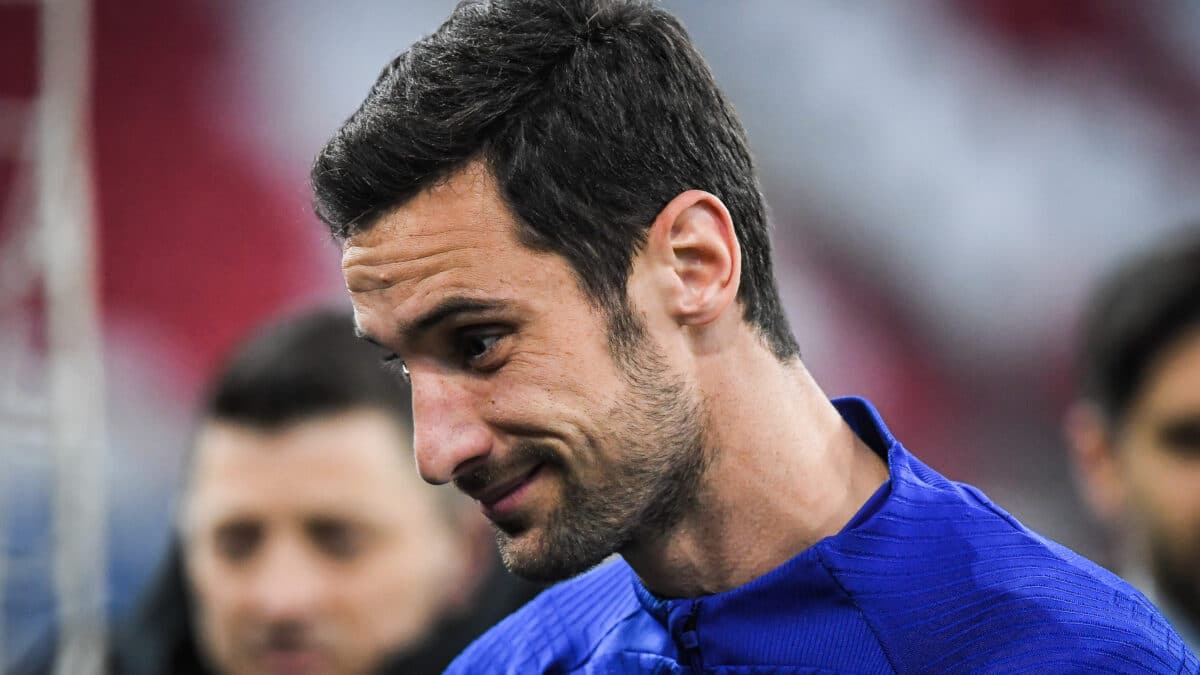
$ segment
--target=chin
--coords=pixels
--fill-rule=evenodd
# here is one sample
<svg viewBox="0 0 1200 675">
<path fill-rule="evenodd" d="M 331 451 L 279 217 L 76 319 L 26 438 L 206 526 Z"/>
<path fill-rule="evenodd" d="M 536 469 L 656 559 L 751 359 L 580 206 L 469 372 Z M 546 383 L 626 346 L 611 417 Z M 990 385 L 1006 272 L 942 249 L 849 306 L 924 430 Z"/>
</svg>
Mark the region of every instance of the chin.
<svg viewBox="0 0 1200 675">
<path fill-rule="evenodd" d="M 508 571 L 527 580 L 538 583 L 552 583 L 568 579 L 587 571 L 601 563 L 611 555 L 612 551 L 598 551 L 581 550 L 567 542 L 548 542 L 539 529 L 530 528 L 517 535 L 509 535 L 502 531 L 497 531 L 497 541 L 502 562 Z"/>
</svg>

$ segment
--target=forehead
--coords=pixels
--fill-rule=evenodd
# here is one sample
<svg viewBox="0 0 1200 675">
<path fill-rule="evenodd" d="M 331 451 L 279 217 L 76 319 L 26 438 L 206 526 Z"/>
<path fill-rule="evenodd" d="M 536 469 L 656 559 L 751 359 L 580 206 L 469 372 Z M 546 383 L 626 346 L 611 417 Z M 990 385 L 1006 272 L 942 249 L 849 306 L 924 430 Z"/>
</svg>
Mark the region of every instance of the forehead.
<svg viewBox="0 0 1200 675">
<path fill-rule="evenodd" d="M 494 181 L 487 170 L 476 164 L 472 164 L 385 215 L 371 227 L 348 238 L 343 249 L 342 264 L 347 286 L 352 294 L 370 293 L 401 285 L 412 284 L 443 270 L 467 266 L 476 261 L 473 255 L 486 251 L 499 252 L 516 246 L 513 216 L 499 195 Z"/>
<path fill-rule="evenodd" d="M 517 240 L 517 221 L 501 197 L 489 172 L 478 165 L 471 165 L 384 216 L 372 227 L 346 240 L 341 263 L 359 327 L 374 338 L 391 341 L 402 328 L 450 297 L 503 303 L 528 309 L 549 302 L 545 289 L 562 288 L 563 282 L 574 284 L 570 268 L 559 256 L 530 249 Z"/>
<path fill-rule="evenodd" d="M 354 411 L 316 418 L 277 430 L 268 431 L 220 421 L 209 422 L 198 437 L 188 496 L 190 516 L 208 522 L 236 512 L 275 515 L 326 513 L 361 514 L 386 519 L 415 501 L 428 497 L 421 483 L 415 479 L 406 438 L 397 424 L 380 411 Z"/>
</svg>

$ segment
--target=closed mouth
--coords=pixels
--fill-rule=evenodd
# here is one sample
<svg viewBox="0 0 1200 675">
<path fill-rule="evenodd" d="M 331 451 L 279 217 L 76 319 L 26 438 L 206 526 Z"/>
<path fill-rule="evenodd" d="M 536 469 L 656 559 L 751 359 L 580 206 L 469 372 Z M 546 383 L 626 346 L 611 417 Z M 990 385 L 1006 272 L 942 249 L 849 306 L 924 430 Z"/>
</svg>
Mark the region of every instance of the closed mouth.
<svg viewBox="0 0 1200 675">
<path fill-rule="evenodd" d="M 486 507 L 491 507 L 521 487 L 532 478 L 544 466 L 540 463 L 535 465 L 523 474 L 502 483 L 494 483 L 483 490 L 471 496 Z"/>
</svg>

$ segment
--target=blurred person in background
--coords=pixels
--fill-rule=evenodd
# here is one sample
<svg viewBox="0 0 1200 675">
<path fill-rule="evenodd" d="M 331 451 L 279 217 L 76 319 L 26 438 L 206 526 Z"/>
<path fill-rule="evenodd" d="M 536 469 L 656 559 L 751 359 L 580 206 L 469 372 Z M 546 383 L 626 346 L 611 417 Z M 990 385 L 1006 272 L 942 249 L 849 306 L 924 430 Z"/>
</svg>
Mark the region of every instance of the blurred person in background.
<svg viewBox="0 0 1200 675">
<path fill-rule="evenodd" d="M 451 483 L 474 498 L 496 526 L 500 551 L 509 569 L 534 580 L 564 580 L 479 639 L 451 667 L 451 672 L 705 672 L 770 669 L 833 672 L 970 672 L 993 669 L 1190 672 L 1198 664 L 1156 609 L 1121 579 L 1030 531 L 972 487 L 949 481 L 915 458 L 893 437 L 874 408 L 861 398 L 829 400 L 806 369 L 778 297 L 763 200 L 744 130 L 683 28 L 656 3 L 633 0 L 495 0 L 460 3 L 443 26 L 388 64 L 361 106 L 319 153 L 312 171 L 317 213 L 343 242 L 343 270 L 362 336 L 394 352 L 387 357 L 412 381 L 417 468 L 429 483 Z"/>
<path fill-rule="evenodd" d="M 117 631 L 111 662 L 112 672 L 132 675 L 302 673 L 441 672 L 457 652 L 482 631 L 528 599 L 534 587 L 507 576 L 496 560 L 486 522 L 472 509 L 423 483 L 412 470 L 410 403 L 407 388 L 379 365 L 379 350 L 355 338 L 349 314 L 329 311 L 306 315 L 271 326 L 241 347 L 214 381 L 195 441 L 178 519 L 177 540 L 131 620 Z"/>
<path fill-rule="evenodd" d="M 1117 568 L 1158 605 L 1195 652 L 1200 648 L 1200 222 L 1121 265 L 1095 292 L 1084 318 L 1079 364 L 1080 394 L 1066 416 L 1065 429 L 1087 502 L 1095 514 L 1117 535 Z"/>
</svg>

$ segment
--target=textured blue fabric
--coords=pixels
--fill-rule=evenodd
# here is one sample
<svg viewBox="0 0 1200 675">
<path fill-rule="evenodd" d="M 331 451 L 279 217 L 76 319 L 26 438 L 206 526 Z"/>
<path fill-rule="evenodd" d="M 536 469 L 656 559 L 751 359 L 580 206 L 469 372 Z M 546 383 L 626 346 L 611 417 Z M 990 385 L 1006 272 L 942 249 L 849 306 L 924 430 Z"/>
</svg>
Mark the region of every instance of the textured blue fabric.
<svg viewBox="0 0 1200 675">
<path fill-rule="evenodd" d="M 755 581 L 724 593 L 692 599 L 660 599 L 647 590 L 624 561 L 611 562 L 549 590 L 479 639 L 450 667 L 450 673 L 894 673 L 1013 673 L 1017 672 L 1198 673 L 1200 665 L 1156 609 L 1132 587 L 1091 562 L 1029 530 L 972 487 L 947 480 L 912 456 L 893 438 L 869 402 L 851 397 L 834 402 L 843 417 L 863 440 L 888 461 L 890 478 L 839 534 L 824 539 Z"/>
</svg>

